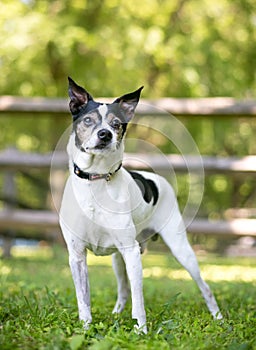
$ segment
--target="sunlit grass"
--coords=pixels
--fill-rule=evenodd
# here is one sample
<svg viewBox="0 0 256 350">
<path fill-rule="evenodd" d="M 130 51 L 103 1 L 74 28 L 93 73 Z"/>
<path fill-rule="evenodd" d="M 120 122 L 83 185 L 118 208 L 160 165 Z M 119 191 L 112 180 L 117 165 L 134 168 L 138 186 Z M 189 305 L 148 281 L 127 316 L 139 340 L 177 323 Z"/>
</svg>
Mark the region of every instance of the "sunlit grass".
<svg viewBox="0 0 256 350">
<path fill-rule="evenodd" d="M 256 267 L 246 266 L 241 266 L 237 264 L 232 266 L 228 265 L 211 265 L 205 264 L 201 269 L 202 275 L 204 279 L 214 282 L 225 281 L 256 282 Z M 152 277 L 157 278 L 167 277 L 174 280 L 191 280 L 190 275 L 184 270 L 169 268 L 165 268 L 157 266 L 147 267 L 143 269 L 144 278 Z"/>
<path fill-rule="evenodd" d="M 256 282 L 256 263 L 255 259 L 240 258 L 235 260 L 237 261 L 233 265 L 234 258 L 227 258 L 226 259 L 227 264 L 222 262 L 221 265 L 213 264 L 208 264 L 205 262 L 200 263 L 200 257 L 199 260 L 199 264 L 202 265 L 201 269 L 202 275 L 206 280 L 214 282 L 225 281 Z M 177 263 L 170 260 L 173 260 L 170 254 L 162 254 L 149 252 L 142 257 L 143 265 L 143 275 L 145 279 L 150 277 L 157 278 L 161 278 L 166 277 L 172 280 L 191 280 L 190 274 Z M 107 256 L 103 257 L 98 257 L 89 252 L 88 259 L 88 266 L 97 266 L 102 265 L 107 266 L 111 266 L 111 257 Z M 174 263 L 178 268 L 173 267 Z M 170 266 L 168 268 L 168 262 Z"/>
<path fill-rule="evenodd" d="M 32 258 L 39 257 L 42 259 L 48 259 L 53 257 L 54 253 L 53 249 L 49 246 L 39 247 L 41 246 L 27 246 L 23 245 L 25 246 L 14 246 L 12 249 L 12 253 L 13 257 L 18 258 Z"/>
<path fill-rule="evenodd" d="M 131 301 L 120 316 L 112 315 L 111 311 L 115 303 L 116 293 L 116 282 L 111 266 L 111 257 L 96 257 L 90 253 L 88 257 L 91 291 L 93 324 L 85 333 L 78 319 L 75 293 L 68 262 L 67 250 L 62 248 L 41 247 L 19 248 L 15 247 L 12 259 L 0 260 L 0 350 L 15 349 L 88 349 L 92 350 L 119 349 L 163 349 L 256 349 L 255 336 L 256 319 L 255 298 L 255 283 L 256 263 L 255 259 L 245 258 L 220 258 L 212 256 L 199 257 L 202 274 L 209 283 L 216 296 L 225 319 L 224 323 L 214 322 L 195 284 L 187 273 L 170 254 L 149 252 L 143 256 L 145 305 L 147 314 L 149 332 L 148 336 L 138 336 L 133 331 L 133 322 L 131 318 Z"/>
<path fill-rule="evenodd" d="M 204 259 L 200 264 L 200 256 L 199 258 L 199 265 L 201 265 L 201 271 L 202 275 L 206 280 L 214 282 L 225 281 L 230 281 L 251 282 L 256 283 L 256 263 L 255 259 L 241 258 L 236 258 L 234 265 L 234 258 L 221 258 L 222 263 L 220 265 L 214 264 L 207 264 Z M 168 278 L 172 280 L 191 280 L 191 278 L 187 271 L 175 261 L 170 254 L 157 253 L 153 252 L 148 252 L 142 256 L 143 268 L 143 274 L 144 278 Z M 39 247 L 41 246 L 35 246 L 31 247 L 27 246 L 16 247 L 18 246 L 12 248 L 12 254 L 14 258 L 23 258 L 30 259 L 39 258 L 45 260 L 54 258 L 54 250 L 49 246 Z M 92 253 L 89 252 L 88 257 L 88 266 L 112 266 L 112 261 L 111 256 L 96 256 Z M 0 263 L 0 275 L 8 275 L 12 271 L 10 267 L 5 265 L 3 260 Z M 66 276 L 70 274 L 68 266 L 64 269 Z M 64 255 L 68 254 L 64 249 Z"/>
</svg>

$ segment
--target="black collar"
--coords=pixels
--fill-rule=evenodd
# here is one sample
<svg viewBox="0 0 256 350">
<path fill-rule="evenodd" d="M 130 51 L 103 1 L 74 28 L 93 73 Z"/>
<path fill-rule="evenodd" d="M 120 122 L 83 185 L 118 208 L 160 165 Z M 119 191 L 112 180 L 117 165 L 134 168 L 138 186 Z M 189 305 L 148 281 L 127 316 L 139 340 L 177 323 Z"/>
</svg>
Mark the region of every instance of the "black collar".
<svg viewBox="0 0 256 350">
<path fill-rule="evenodd" d="M 74 172 L 78 177 L 91 181 L 102 179 L 105 179 L 106 181 L 110 181 L 113 175 L 121 168 L 122 164 L 121 162 L 120 164 L 116 170 L 112 173 L 111 172 L 103 174 L 91 173 L 85 172 L 82 170 L 74 163 Z"/>
</svg>

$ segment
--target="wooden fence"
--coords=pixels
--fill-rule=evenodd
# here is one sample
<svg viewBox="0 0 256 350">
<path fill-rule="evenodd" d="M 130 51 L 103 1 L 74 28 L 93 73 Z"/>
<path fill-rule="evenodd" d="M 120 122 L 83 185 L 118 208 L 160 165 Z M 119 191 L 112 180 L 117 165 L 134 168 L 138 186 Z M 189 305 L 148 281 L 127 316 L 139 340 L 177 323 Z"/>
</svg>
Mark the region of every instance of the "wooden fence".
<svg viewBox="0 0 256 350">
<path fill-rule="evenodd" d="M 40 169 L 50 169 L 53 154 L 40 154 L 22 153 L 13 149 L 7 149 L 0 152 L 0 169 L 5 173 L 8 180 L 4 190 L 4 195 L 8 197 L 11 205 L 7 203 L 0 212 L 0 235 L 12 237 L 19 237 L 19 228 L 36 228 L 41 232 L 39 238 L 44 231 L 45 239 L 55 239 L 58 226 L 58 217 L 56 211 L 41 211 L 26 209 L 21 210 L 15 208 L 15 187 L 12 179 L 18 170 Z M 256 116 L 256 101 L 237 101 L 231 98 L 182 99 L 165 98 L 155 101 L 143 100 L 137 110 L 137 115 L 151 115 L 156 114 L 156 109 L 158 115 L 169 113 L 179 116 L 188 117 L 206 116 L 224 117 L 245 116 L 249 118 Z M 135 156 L 141 161 L 135 161 L 131 155 L 126 154 L 124 163 L 126 167 L 141 169 L 152 168 L 156 171 L 164 172 L 169 162 L 172 166 L 175 172 L 183 173 L 187 171 L 197 171 L 203 165 L 205 173 L 240 174 L 244 175 L 256 173 L 256 156 L 248 156 L 241 158 L 231 157 L 225 158 L 204 156 L 200 159 L 195 156 L 188 156 L 184 157 L 177 155 L 166 155 L 167 162 L 163 162 L 161 156 L 141 154 Z M 68 114 L 68 104 L 66 99 L 33 98 L 29 99 L 5 96 L 0 98 L 0 114 L 8 114 L 11 119 L 12 114 L 35 115 L 51 115 L 59 117 Z M 188 231 L 192 233 L 231 235 L 244 236 L 242 235 L 256 236 L 256 219 L 242 218 L 225 221 L 210 221 L 196 218 L 188 227 Z M 55 155 L 55 166 L 62 168 L 67 164 L 66 153 L 60 152 Z M 107 103 L 110 99 L 104 99 Z"/>
</svg>

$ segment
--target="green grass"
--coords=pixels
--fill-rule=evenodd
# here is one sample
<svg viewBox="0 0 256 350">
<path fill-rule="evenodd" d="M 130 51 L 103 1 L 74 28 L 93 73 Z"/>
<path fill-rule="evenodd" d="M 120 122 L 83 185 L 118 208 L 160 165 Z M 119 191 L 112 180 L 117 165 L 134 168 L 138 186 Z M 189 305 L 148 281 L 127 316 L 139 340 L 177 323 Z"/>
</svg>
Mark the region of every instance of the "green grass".
<svg viewBox="0 0 256 350">
<path fill-rule="evenodd" d="M 0 261 L 0 349 L 70 349 L 74 350 L 81 349 L 99 350 L 116 349 L 224 349 L 234 350 L 256 349 L 256 312 L 255 303 L 256 261 L 252 259 L 205 257 L 199 259 L 203 274 L 213 289 L 225 318 L 223 323 L 212 320 L 196 287 L 187 274 L 174 260 L 170 255 L 158 253 L 149 253 L 143 257 L 144 273 L 144 292 L 149 332 L 148 335 L 137 335 L 133 330 L 134 321 L 130 319 L 131 303 L 128 304 L 124 312 L 119 316 L 110 314 L 116 299 L 116 285 L 109 257 L 100 258 L 89 255 L 89 261 L 93 322 L 88 332 L 84 331 L 78 317 L 74 289 L 69 269 L 66 250 L 59 248 L 52 249 L 46 247 L 38 249 L 15 249 L 13 259 Z"/>
</svg>

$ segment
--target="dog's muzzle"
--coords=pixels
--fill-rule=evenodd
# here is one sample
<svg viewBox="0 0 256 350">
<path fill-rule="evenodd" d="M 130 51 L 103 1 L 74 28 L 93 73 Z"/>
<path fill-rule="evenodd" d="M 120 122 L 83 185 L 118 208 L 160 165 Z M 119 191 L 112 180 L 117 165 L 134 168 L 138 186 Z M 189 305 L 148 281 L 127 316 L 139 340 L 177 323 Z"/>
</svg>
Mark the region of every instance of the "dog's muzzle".
<svg viewBox="0 0 256 350">
<path fill-rule="evenodd" d="M 109 144 L 113 137 L 112 132 L 107 129 L 102 129 L 98 131 L 97 136 L 99 140 L 95 148 L 98 149 L 103 149 Z"/>
<path fill-rule="evenodd" d="M 108 143 L 110 140 L 111 142 L 111 140 L 113 136 L 111 132 L 112 131 L 110 131 L 107 129 L 102 129 L 98 131 L 97 135 L 100 140 L 106 143 Z"/>
</svg>

